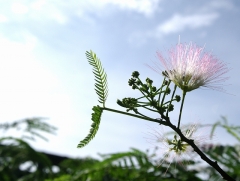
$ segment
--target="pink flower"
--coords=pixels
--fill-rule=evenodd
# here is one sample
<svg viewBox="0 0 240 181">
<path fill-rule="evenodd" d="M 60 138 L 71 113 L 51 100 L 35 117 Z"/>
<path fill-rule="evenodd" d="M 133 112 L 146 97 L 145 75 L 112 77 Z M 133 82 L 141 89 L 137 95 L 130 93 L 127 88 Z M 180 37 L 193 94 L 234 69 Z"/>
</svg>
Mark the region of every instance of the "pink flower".
<svg viewBox="0 0 240 181">
<path fill-rule="evenodd" d="M 187 44 L 181 44 L 179 43 L 176 47 L 169 50 L 168 55 L 168 59 L 164 58 L 161 53 L 157 52 L 158 57 L 166 70 L 165 69 L 164 75 L 168 77 L 172 81 L 180 88 L 184 91 L 188 92 L 198 88 L 202 86 L 205 87 L 222 90 L 218 83 L 220 83 L 228 78 L 223 76 L 228 70 L 227 66 L 216 58 L 210 53 L 203 52 L 204 47 L 199 47 L 191 43 Z"/>
<path fill-rule="evenodd" d="M 192 147 L 185 142 L 181 140 L 181 138 L 177 135 L 173 135 L 175 136 L 171 139 L 170 139 L 163 135 L 159 135 L 158 139 L 157 140 L 158 143 L 162 143 L 165 147 L 165 152 L 164 157 L 162 161 L 167 160 L 171 162 L 172 161 L 182 162 L 181 161 L 182 158 L 183 160 L 184 156 L 187 156 L 188 158 L 193 151 Z M 195 144 L 199 144 L 201 141 L 205 139 L 205 136 L 202 136 L 198 134 L 196 134 L 197 129 L 197 125 L 189 125 L 188 127 L 182 128 L 182 131 L 185 137 L 189 139 L 193 139 L 195 143 Z"/>
<path fill-rule="evenodd" d="M 158 131 L 154 129 L 154 133 L 150 133 L 150 137 L 148 139 L 151 143 L 160 147 L 161 151 L 160 155 L 164 156 L 162 157 L 158 166 L 165 165 L 165 163 L 168 163 L 167 171 L 172 162 L 175 162 L 179 164 L 184 167 L 189 163 L 185 161 L 188 160 L 193 160 L 196 156 L 192 147 L 187 143 L 181 140 L 179 136 L 174 134 L 173 137 L 168 134 L 164 133 L 164 130 Z M 181 130 L 185 137 L 189 139 L 193 139 L 195 144 L 199 146 L 200 145 L 208 139 L 209 139 L 209 135 L 203 135 L 198 129 L 198 125 L 194 124 L 193 124 L 182 127 Z"/>
</svg>

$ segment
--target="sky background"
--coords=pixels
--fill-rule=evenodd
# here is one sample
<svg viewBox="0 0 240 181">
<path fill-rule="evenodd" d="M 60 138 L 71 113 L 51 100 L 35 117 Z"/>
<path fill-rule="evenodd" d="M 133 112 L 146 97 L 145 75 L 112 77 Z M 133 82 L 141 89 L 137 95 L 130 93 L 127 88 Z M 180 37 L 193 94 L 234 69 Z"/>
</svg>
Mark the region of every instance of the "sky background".
<svg viewBox="0 0 240 181">
<path fill-rule="evenodd" d="M 226 116 L 231 124 L 240 125 L 239 101 L 240 83 L 239 79 L 240 55 L 240 0 L 198 0 L 194 1 L 178 0 L 91 0 L 72 1 L 56 0 L 49 1 L 39 0 L 6 1 L 0 0 L 0 111 L 0 122 L 9 122 L 25 118 L 38 117 L 46 117 L 48 123 L 58 127 L 57 135 L 44 135 L 50 138 L 48 142 L 38 140 L 30 144 L 39 150 L 61 155 L 78 157 L 89 156 L 95 156 L 99 153 L 109 153 L 123 151 L 127 151 L 132 147 L 144 150 L 153 148 L 151 144 L 145 138 L 149 131 L 159 128 L 157 124 L 109 112 L 103 112 L 100 128 L 95 138 L 85 148 L 77 149 L 77 145 L 90 131 L 92 107 L 99 104 L 94 89 L 94 77 L 92 73 L 92 69 L 85 56 L 86 51 L 93 50 L 101 60 L 108 76 L 109 94 L 106 104 L 107 107 L 124 110 L 116 104 L 116 99 L 139 95 L 127 85 L 133 71 L 138 70 L 142 79 L 149 77 L 159 86 L 162 81 L 162 76 L 145 66 L 157 60 L 156 51 L 165 52 L 177 44 L 179 35 L 182 43 L 194 42 L 226 63 L 230 69 L 228 74 L 229 80 L 224 82 L 226 93 L 212 90 L 198 89 L 187 94 L 183 114 L 182 123 L 198 123 L 211 124 L 219 120 L 221 115 Z M 236 142 L 227 133 L 220 129 L 216 132 L 214 143 L 220 143 L 227 144 Z M 178 118 L 178 109 L 170 115 L 173 122 Z M 1 135 L 17 135 L 16 132 L 7 133 Z M 202 131 L 207 134 L 209 129 Z"/>
</svg>

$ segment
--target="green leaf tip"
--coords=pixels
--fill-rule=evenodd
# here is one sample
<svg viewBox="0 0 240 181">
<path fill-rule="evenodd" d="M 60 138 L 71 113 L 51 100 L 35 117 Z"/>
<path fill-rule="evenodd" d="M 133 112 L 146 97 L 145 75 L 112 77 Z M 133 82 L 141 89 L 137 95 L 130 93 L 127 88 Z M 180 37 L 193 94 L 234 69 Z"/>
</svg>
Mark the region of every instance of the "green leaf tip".
<svg viewBox="0 0 240 181">
<path fill-rule="evenodd" d="M 77 148 L 81 148 L 88 144 L 95 136 L 99 128 L 101 116 L 103 111 L 100 106 L 94 106 L 92 109 L 93 111 L 92 115 L 92 119 L 93 123 L 92 123 L 90 131 L 88 135 L 81 141 L 80 142 L 77 147 Z"/>
<path fill-rule="evenodd" d="M 95 90 L 98 96 L 98 100 L 102 105 L 103 103 L 103 107 L 105 107 L 105 103 L 108 95 L 108 91 L 107 76 L 103 68 L 100 60 L 92 50 L 88 51 L 86 51 L 86 56 L 88 60 L 89 64 L 93 66 L 93 75 L 94 73 L 96 83 L 95 84 Z"/>
</svg>

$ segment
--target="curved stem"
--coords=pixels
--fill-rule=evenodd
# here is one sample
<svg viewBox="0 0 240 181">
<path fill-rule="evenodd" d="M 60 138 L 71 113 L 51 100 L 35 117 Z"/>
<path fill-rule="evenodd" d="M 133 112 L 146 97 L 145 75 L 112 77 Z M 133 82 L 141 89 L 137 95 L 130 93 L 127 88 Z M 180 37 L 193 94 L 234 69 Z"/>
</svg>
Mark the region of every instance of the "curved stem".
<svg viewBox="0 0 240 181">
<path fill-rule="evenodd" d="M 183 95 L 181 104 L 179 116 L 178 123 L 178 130 L 180 126 L 180 124 L 182 113 L 183 106 L 186 94 L 185 90 L 184 92 L 183 90 Z"/>
<path fill-rule="evenodd" d="M 168 126 L 172 128 L 175 132 L 177 132 L 181 139 L 183 141 L 189 144 L 193 149 L 201 158 L 203 160 L 213 167 L 218 173 L 220 173 L 223 179 L 229 181 L 237 181 L 234 179 L 223 170 L 220 167 L 217 162 L 218 161 L 213 161 L 206 156 L 196 145 L 194 142 L 194 140 L 186 138 L 179 128 L 178 128 L 174 125 L 169 122 Z"/>
</svg>

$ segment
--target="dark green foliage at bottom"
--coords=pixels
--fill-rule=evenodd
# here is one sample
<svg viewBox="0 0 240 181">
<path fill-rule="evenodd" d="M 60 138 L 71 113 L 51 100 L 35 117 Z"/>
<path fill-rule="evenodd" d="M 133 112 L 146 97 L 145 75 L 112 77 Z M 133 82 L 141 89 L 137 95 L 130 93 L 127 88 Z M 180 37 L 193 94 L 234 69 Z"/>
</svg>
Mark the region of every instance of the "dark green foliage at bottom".
<svg viewBox="0 0 240 181">
<path fill-rule="evenodd" d="M 155 154 L 148 154 L 136 149 L 132 149 L 128 152 L 104 155 L 100 155 L 103 159 L 102 161 L 92 160 L 90 159 L 80 163 L 80 160 L 78 166 L 76 160 L 67 160 L 60 164 L 63 171 L 61 176 L 53 180 L 56 181 L 61 181 L 64 179 L 71 181 L 87 181 L 85 180 L 94 181 L 157 181 L 162 180 L 164 181 L 189 180 L 201 181 L 201 179 L 196 176 L 197 171 L 193 169 L 187 171 L 178 164 L 172 163 L 169 167 L 169 163 L 165 163 L 159 167 L 155 162 L 160 160 L 153 160 Z M 195 162 L 190 162 L 189 160 L 188 164 L 191 165 L 195 164 Z M 45 181 L 50 181 L 49 179 Z"/>
<path fill-rule="evenodd" d="M 103 155 L 100 155 L 101 160 L 90 158 L 86 158 L 76 159 L 58 156 L 39 152 L 35 150 L 25 141 L 19 138 L 5 137 L 0 139 L 0 181 L 160 181 L 202 181 L 200 175 L 204 177 L 206 181 L 223 181 L 217 172 L 212 168 L 207 165 L 202 165 L 195 161 L 189 160 L 181 161 L 181 163 L 186 163 L 184 169 L 181 164 L 164 162 L 160 165 L 160 162 L 163 156 L 158 154 L 162 152 L 156 149 L 151 153 L 149 152 L 144 152 L 132 148 L 130 151 Z M 217 161 L 221 167 L 233 177 L 236 181 L 240 181 L 240 144 L 230 146 L 228 145 L 202 145 L 201 149 L 212 159 Z M 98 119 L 101 115 L 101 111 L 98 106 L 94 107 L 93 120 Z M 27 163 L 29 164 L 24 169 L 22 166 Z M 55 166 L 59 169 L 56 171 L 52 170 Z M 24 124 L 27 123 L 29 128 L 29 121 L 25 121 Z M 43 129 L 49 132 L 53 132 L 49 129 Z M 11 127 L 11 123 L 7 128 L 5 125 L 4 129 Z M 35 133 L 33 137 L 37 137 Z M 33 135 L 31 131 L 30 136 Z"/>
</svg>

